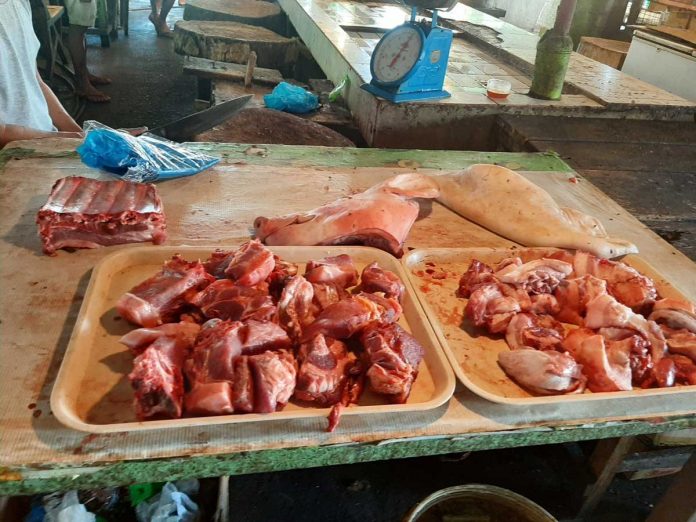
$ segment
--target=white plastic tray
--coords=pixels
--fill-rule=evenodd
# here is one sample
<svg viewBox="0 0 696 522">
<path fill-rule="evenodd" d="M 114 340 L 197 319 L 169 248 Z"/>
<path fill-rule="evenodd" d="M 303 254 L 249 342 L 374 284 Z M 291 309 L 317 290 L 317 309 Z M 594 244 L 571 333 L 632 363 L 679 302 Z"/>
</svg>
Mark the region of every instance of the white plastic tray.
<svg viewBox="0 0 696 522">
<path fill-rule="evenodd" d="M 535 396 L 520 387 L 506 375 L 497 363 L 499 352 L 510 349 L 502 336 L 491 337 L 485 330 L 477 328 L 463 318 L 467 299 L 457 297 L 459 279 L 468 268 L 473 258 L 488 264 L 495 264 L 506 257 L 519 256 L 526 261 L 542 257 L 544 253 L 553 249 L 545 248 L 435 248 L 413 250 L 401 259 L 409 276 L 459 380 L 474 393 L 493 402 L 517 405 L 560 403 L 574 401 L 626 399 L 630 397 L 664 395 L 679 393 L 679 399 L 683 401 L 685 391 L 692 392 L 696 402 L 696 386 L 676 386 L 672 388 L 635 389 L 631 391 L 592 393 L 544 396 Z M 621 260 L 652 279 L 662 297 L 686 298 L 666 281 L 656 270 L 638 257 L 631 255 Z M 443 271 L 447 276 L 439 279 Z"/>
<path fill-rule="evenodd" d="M 239 245 L 219 245 L 206 247 L 162 247 L 144 246 L 123 249 L 104 258 L 94 269 L 63 361 L 51 395 L 51 408 L 56 417 L 68 427 L 93 433 L 100 433 L 246 422 L 264 422 L 281 419 L 294 419 L 326 416 L 330 409 L 306 407 L 290 402 L 283 411 L 266 414 L 245 414 L 186 418 L 167 420 L 139 421 L 134 417 L 133 393 L 127 377 L 132 368 L 133 356 L 117 339 L 135 327 L 118 317 L 114 306 L 118 298 L 136 284 L 160 271 L 163 262 L 178 253 L 188 260 L 206 259 L 215 248 L 233 249 Z M 384 397 L 365 391 L 359 404 L 345 409 L 342 415 L 367 415 L 385 413 L 422 411 L 438 407 L 451 397 L 456 384 L 452 370 L 399 261 L 381 250 L 365 247 L 272 247 L 272 251 L 283 259 L 300 264 L 302 274 L 305 261 L 345 253 L 352 257 L 359 271 L 370 262 L 377 261 L 382 267 L 398 274 L 407 288 L 403 302 L 404 313 L 400 323 L 418 339 L 425 349 L 425 355 L 408 401 L 404 404 L 389 404 Z"/>
</svg>

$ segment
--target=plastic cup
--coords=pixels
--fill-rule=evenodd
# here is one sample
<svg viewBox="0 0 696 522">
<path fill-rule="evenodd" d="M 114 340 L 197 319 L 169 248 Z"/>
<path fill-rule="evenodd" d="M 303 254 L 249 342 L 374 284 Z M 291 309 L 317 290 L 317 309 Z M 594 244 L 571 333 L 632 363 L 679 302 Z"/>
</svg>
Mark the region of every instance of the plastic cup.
<svg viewBox="0 0 696 522">
<path fill-rule="evenodd" d="M 506 99 L 511 92 L 511 83 L 506 80 L 492 78 L 487 81 L 486 88 L 487 92 L 487 96 L 494 99 Z"/>
</svg>

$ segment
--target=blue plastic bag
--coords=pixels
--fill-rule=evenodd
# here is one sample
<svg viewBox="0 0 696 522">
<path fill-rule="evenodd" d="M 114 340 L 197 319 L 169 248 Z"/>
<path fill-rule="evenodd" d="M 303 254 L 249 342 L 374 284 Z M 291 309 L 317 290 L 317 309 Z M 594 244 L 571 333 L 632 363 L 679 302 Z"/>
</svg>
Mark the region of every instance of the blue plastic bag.
<svg viewBox="0 0 696 522">
<path fill-rule="evenodd" d="M 82 160 L 88 166 L 106 170 L 130 181 L 147 182 L 193 175 L 218 163 L 220 159 L 193 151 L 181 145 L 156 136 L 146 134 L 136 137 L 122 131 L 115 130 L 93 121 L 87 121 L 84 126 L 86 133 L 85 141 L 76 149 Z"/>
<path fill-rule="evenodd" d="M 267 108 L 298 114 L 306 113 L 316 109 L 319 105 L 318 100 L 318 96 L 300 87 L 285 82 L 281 82 L 275 87 L 271 93 L 264 96 L 264 101 Z"/>
</svg>

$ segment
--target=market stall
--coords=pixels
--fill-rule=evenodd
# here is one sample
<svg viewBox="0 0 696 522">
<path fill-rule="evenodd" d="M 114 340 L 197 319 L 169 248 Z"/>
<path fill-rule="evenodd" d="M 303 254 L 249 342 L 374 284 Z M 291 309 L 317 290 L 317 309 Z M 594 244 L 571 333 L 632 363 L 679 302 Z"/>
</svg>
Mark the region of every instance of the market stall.
<svg viewBox="0 0 696 522">
<path fill-rule="evenodd" d="M 442 405 L 419 413 L 345 416 L 336 431 L 328 434 L 324 417 L 98 434 L 70 430 L 55 418 L 48 403 L 93 267 L 109 253 L 129 247 L 119 246 L 43 256 L 34 220 L 54 181 L 67 175 L 104 176 L 84 166 L 76 156 L 72 139 L 14 143 L 2 152 L 2 274 L 12 306 L 5 307 L 4 328 L 10 334 L 4 353 L 5 378 L 2 382 L 2 494 L 12 494 L 191 477 L 238 474 L 474 450 L 553 443 L 662 432 L 696 425 L 691 404 L 693 391 L 688 388 L 663 395 L 525 405 L 495 403 L 478 396 L 458 383 L 454 395 Z M 640 247 L 640 256 L 688 298 L 694 300 L 694 263 L 666 243 L 552 154 L 448 152 L 425 155 L 419 151 L 202 144 L 197 147 L 224 159 L 219 165 L 196 176 L 163 182 L 158 185 L 168 216 L 169 245 L 235 246 L 249 238 L 249 227 L 257 214 L 296 211 L 358 191 L 397 173 L 457 171 L 475 162 L 505 164 L 547 190 L 560 202 L 570 204 L 601 219 L 611 234 L 620 234 Z M 509 247 L 514 245 L 434 202 L 424 217 L 415 223 L 405 249 L 427 247 Z M 282 183 L 283 190 L 270 193 L 266 187 Z"/>
</svg>

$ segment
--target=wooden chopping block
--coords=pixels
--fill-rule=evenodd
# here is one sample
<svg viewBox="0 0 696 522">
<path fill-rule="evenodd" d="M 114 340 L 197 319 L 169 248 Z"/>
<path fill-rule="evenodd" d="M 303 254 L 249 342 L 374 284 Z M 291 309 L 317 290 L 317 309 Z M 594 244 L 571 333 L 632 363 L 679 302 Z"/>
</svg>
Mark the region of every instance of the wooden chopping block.
<svg viewBox="0 0 696 522">
<path fill-rule="evenodd" d="M 282 72 L 290 70 L 297 59 L 297 41 L 293 38 L 286 38 L 266 28 L 252 26 L 234 22 L 180 21 L 175 25 L 174 38 L 175 49 L 177 53 L 216 61 L 243 64 L 247 64 L 251 50 L 257 53 L 257 66 L 265 68 L 278 69 Z"/>
<path fill-rule="evenodd" d="M 276 144 L 351 147 L 356 146 L 348 138 L 324 126 L 289 113 L 265 108 L 248 108 L 240 111 L 223 124 L 196 136 L 193 141 L 204 142 L 225 142 L 259 144 Z"/>
<path fill-rule="evenodd" d="M 281 31 L 283 27 L 283 15 L 279 6 L 270 2 L 259 0 L 191 0 L 186 2 L 183 16 L 184 20 L 217 21 L 230 21 L 255 26 L 265 27 L 274 31 Z"/>
</svg>

